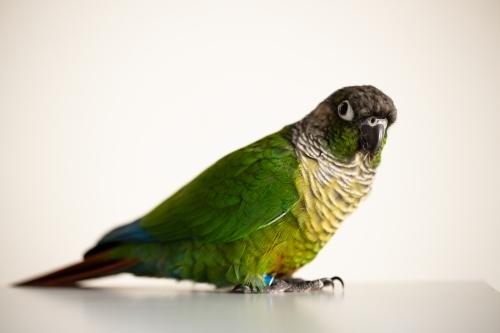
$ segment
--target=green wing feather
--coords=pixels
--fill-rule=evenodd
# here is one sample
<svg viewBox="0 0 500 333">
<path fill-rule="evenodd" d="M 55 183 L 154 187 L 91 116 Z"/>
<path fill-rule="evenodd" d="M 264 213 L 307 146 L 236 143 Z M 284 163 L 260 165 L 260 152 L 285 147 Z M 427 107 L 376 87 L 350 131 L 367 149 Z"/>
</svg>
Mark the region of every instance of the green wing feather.
<svg viewBox="0 0 500 333">
<path fill-rule="evenodd" d="M 298 174 L 298 162 L 293 147 L 290 143 L 288 137 L 290 130 L 288 126 L 284 129 L 222 158 L 144 217 L 141 224 L 147 232 L 161 241 L 172 241 L 194 239 L 210 242 L 230 242 L 243 237 L 258 229 L 266 226 L 276 221 L 290 210 L 299 199 L 295 181 Z"/>
</svg>

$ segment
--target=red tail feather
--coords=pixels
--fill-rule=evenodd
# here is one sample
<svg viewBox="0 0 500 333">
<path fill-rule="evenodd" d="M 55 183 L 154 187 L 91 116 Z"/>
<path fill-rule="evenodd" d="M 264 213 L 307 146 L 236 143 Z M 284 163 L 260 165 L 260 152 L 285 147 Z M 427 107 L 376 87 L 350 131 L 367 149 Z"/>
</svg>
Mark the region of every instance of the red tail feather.
<svg viewBox="0 0 500 333">
<path fill-rule="evenodd" d="M 109 260 L 101 254 L 90 256 L 86 258 L 81 262 L 64 268 L 40 277 L 27 281 L 16 284 L 15 286 L 44 286 L 48 287 L 67 286 L 74 286 L 77 281 L 116 274 L 122 272 L 131 267 L 135 266 L 140 261 L 134 258 L 117 260 L 115 259 Z"/>
</svg>

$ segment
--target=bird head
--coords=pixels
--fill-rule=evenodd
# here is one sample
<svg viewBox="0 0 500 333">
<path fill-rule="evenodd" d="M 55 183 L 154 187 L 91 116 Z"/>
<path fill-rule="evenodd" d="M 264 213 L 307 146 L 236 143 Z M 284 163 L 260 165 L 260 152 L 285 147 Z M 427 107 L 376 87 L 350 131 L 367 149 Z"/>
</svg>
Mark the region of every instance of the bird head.
<svg viewBox="0 0 500 333">
<path fill-rule="evenodd" d="M 387 137 L 387 129 L 396 121 L 397 111 L 391 98 L 378 89 L 372 86 L 353 86 L 340 89 L 335 92 L 319 105 L 305 120 L 305 125 L 309 133 L 318 138 L 325 150 L 344 162 L 352 161 L 358 152 L 364 155 L 375 166 L 380 160 L 380 154 Z"/>
</svg>

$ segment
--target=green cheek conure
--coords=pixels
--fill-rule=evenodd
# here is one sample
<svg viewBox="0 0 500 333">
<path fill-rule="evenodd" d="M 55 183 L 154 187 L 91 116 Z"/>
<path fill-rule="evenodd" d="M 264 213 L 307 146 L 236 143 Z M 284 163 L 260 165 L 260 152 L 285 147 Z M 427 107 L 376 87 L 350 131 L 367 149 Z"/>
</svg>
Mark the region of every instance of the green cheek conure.
<svg viewBox="0 0 500 333">
<path fill-rule="evenodd" d="M 18 285 L 54 286 L 71 285 L 77 281 L 124 272 L 141 276 L 164 277 L 210 283 L 220 287 L 237 285 L 233 290 L 247 293 L 317 290 L 339 278 L 306 281 L 290 278 L 293 273 L 311 261 L 335 233 L 343 221 L 369 192 L 387 136 L 387 130 L 396 120 L 397 112 L 392 100 L 372 85 L 340 88 L 303 119 L 222 158 L 139 220 L 112 230 L 85 254 L 82 262 Z"/>
</svg>

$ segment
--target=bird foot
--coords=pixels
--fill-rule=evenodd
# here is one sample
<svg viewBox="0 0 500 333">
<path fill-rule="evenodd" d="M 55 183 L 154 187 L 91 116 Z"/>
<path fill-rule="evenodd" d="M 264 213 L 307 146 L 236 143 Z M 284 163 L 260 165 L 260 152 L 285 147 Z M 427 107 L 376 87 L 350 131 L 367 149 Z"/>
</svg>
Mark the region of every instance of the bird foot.
<svg viewBox="0 0 500 333">
<path fill-rule="evenodd" d="M 281 280 L 275 278 L 271 285 L 259 290 L 257 289 L 253 289 L 246 285 L 241 284 L 234 287 L 232 293 L 258 294 L 267 293 L 297 292 L 302 292 L 321 289 L 326 286 L 331 285 L 334 289 L 334 281 L 339 281 L 344 289 L 344 283 L 342 279 L 338 277 L 334 277 L 330 278 L 323 278 L 309 281 L 296 278 L 290 278 Z"/>
</svg>

